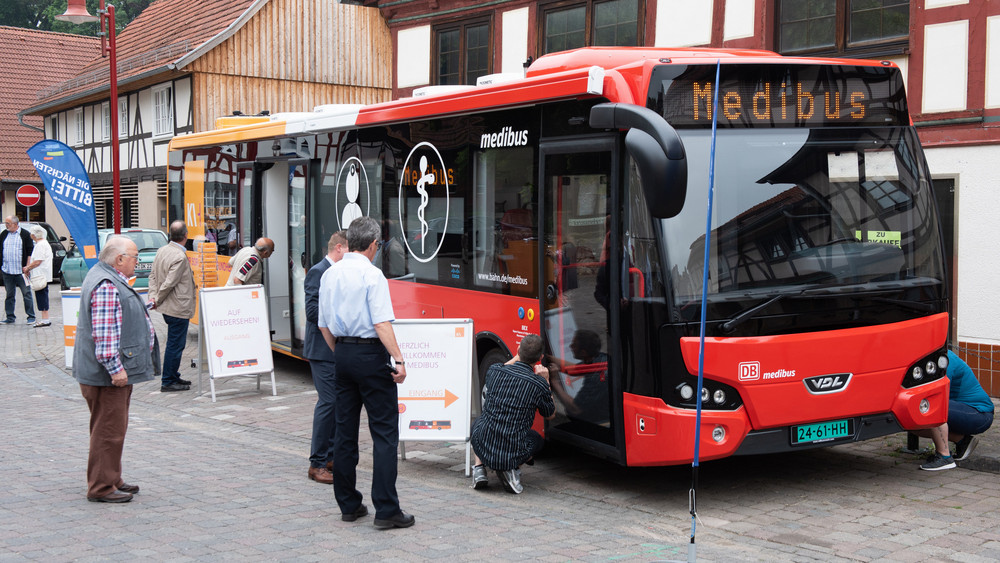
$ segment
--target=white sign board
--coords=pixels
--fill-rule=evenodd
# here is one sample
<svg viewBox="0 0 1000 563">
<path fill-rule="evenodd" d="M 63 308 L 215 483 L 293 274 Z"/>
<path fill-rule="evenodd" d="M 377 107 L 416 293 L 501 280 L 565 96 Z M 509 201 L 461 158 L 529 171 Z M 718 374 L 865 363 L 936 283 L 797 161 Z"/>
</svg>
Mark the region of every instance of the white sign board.
<svg viewBox="0 0 1000 563">
<path fill-rule="evenodd" d="M 405 382 L 398 386 L 400 441 L 467 441 L 470 436 L 471 399 L 474 363 L 473 348 L 473 325 L 471 319 L 401 319 L 394 322 L 393 327 L 405 364 L 407 376 Z"/>
<path fill-rule="evenodd" d="M 267 299 L 262 285 L 241 285 L 235 286 L 200 289 L 199 298 L 201 321 L 200 330 L 204 333 L 210 377 L 212 381 L 212 394 L 215 401 L 214 378 L 243 375 L 258 375 L 271 371 L 272 391 L 275 395 Z"/>
</svg>

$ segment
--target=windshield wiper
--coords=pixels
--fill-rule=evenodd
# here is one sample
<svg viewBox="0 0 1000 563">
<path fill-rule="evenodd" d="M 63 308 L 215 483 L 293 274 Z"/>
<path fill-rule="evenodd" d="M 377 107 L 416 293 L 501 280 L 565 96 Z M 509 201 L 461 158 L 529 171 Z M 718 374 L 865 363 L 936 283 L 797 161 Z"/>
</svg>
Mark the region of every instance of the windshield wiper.
<svg viewBox="0 0 1000 563">
<path fill-rule="evenodd" d="M 766 301 L 741 312 L 721 326 L 721 330 L 725 333 L 732 332 L 738 326 L 753 316 L 759 311 L 780 300 L 790 295 L 801 295 L 802 291 L 795 293 L 782 293 L 774 296 Z"/>
</svg>

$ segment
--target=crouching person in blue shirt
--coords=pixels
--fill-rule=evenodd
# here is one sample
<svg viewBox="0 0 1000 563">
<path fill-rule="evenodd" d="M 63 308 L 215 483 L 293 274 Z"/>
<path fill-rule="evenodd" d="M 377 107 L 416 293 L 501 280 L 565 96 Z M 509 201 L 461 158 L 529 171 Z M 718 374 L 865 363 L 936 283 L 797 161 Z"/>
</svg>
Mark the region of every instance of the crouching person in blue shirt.
<svg viewBox="0 0 1000 563">
<path fill-rule="evenodd" d="M 555 415 L 555 407 L 548 381 L 549 369 L 537 364 L 543 354 L 543 342 L 539 335 L 529 334 L 523 338 L 514 357 L 504 364 L 494 364 L 486 372 L 482 413 L 472 426 L 471 442 L 476 458 L 473 473 L 473 488 L 480 489 L 489 485 L 485 467 L 494 468 L 506 491 L 519 495 L 523 490 L 520 480 L 520 465 L 531 461 L 544 444 L 543 438 L 531 428 L 536 411 L 549 420 Z"/>
<path fill-rule="evenodd" d="M 947 376 L 950 380 L 949 408 L 947 422 L 936 428 L 914 431 L 917 436 L 930 438 L 934 441 L 936 452 L 920 469 L 931 471 L 945 470 L 956 467 L 955 461 L 967 460 L 978 443 L 978 435 L 983 433 L 991 427 L 994 416 L 994 406 L 988 394 L 984 391 L 970 367 L 953 352 L 949 350 L 948 359 Z M 956 443 L 953 456 L 949 445 L 949 441 Z"/>
</svg>

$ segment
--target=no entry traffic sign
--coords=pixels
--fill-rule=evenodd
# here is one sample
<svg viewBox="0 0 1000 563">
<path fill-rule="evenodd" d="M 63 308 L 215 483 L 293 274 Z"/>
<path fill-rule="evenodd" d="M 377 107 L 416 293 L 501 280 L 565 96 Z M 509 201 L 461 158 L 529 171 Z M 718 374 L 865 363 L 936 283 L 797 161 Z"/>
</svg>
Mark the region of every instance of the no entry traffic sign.
<svg viewBox="0 0 1000 563">
<path fill-rule="evenodd" d="M 16 199 L 19 204 L 25 207 L 31 207 L 38 204 L 40 200 L 40 191 L 35 185 L 26 184 L 19 187 L 16 192 Z"/>
</svg>

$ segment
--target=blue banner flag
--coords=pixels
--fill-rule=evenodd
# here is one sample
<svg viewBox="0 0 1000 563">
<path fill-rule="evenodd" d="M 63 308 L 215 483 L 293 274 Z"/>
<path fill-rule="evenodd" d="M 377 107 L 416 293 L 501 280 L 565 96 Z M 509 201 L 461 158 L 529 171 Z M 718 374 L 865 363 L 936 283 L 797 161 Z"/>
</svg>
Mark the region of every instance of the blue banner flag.
<svg viewBox="0 0 1000 563">
<path fill-rule="evenodd" d="M 47 139 L 37 143 L 28 149 L 27 153 L 44 184 L 48 193 L 68 228 L 77 247 L 81 250 L 88 267 L 92 267 L 97 261 L 99 243 L 98 238 L 95 206 L 88 175 L 82 162 L 74 150 L 59 141 Z"/>
</svg>

